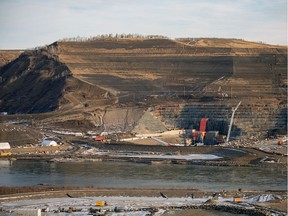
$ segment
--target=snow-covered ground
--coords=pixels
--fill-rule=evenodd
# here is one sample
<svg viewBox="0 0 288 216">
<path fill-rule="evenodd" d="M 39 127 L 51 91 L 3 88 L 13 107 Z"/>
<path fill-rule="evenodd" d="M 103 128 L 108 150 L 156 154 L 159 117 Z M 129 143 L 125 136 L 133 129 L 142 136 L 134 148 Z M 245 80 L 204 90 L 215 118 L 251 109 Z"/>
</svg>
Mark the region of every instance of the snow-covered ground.
<svg viewBox="0 0 288 216">
<path fill-rule="evenodd" d="M 162 215 L 169 207 L 176 207 L 180 208 L 186 206 L 200 206 L 208 202 L 213 198 L 211 197 L 194 198 L 190 197 L 171 197 L 167 198 L 161 197 L 137 197 L 115 196 L 98 196 L 100 197 L 62 198 L 39 199 L 8 202 L 2 202 L 0 206 L 2 209 L 4 215 L 17 215 L 18 212 L 31 212 L 39 209 L 45 211 L 45 216 L 54 215 L 69 215 L 69 210 L 73 211 L 73 215 L 87 215 L 93 211 L 105 212 L 109 215 L 117 216 L 126 215 L 134 216 L 139 215 L 149 215 L 154 208 L 154 215 Z M 267 195 L 258 195 L 253 197 L 241 198 L 242 203 L 241 205 L 243 208 L 243 202 L 247 208 L 253 208 L 253 203 L 258 202 L 265 202 L 270 200 L 283 198 L 281 196 Z M 230 206 L 234 206 L 237 207 L 238 204 L 233 202 L 233 197 L 219 197 L 214 200 L 214 204 Z M 102 201 L 106 202 L 106 206 L 95 206 L 98 201 Z"/>
<path fill-rule="evenodd" d="M 183 155 L 167 154 L 163 154 L 155 152 L 149 152 L 151 153 L 144 152 L 140 152 L 134 153 L 136 152 L 116 151 L 100 151 L 96 148 L 90 147 L 84 148 L 86 147 L 82 148 L 80 149 L 82 150 L 78 150 L 78 153 L 80 153 L 83 155 L 105 156 L 109 156 L 115 158 L 131 158 L 157 160 L 157 159 L 164 160 L 213 160 L 223 158 L 218 156 L 211 154 L 191 154 Z"/>
<path fill-rule="evenodd" d="M 67 213 L 61 211 L 65 211 L 67 212 L 69 208 L 73 208 L 75 211 L 72 215 L 88 215 L 91 208 L 95 210 L 100 208 L 102 212 L 105 211 L 111 213 L 107 215 L 113 215 L 117 216 L 124 215 L 136 216 L 137 215 L 142 216 L 150 214 L 148 209 L 161 207 L 162 209 L 158 214 L 164 213 L 163 209 L 164 207 L 175 206 L 181 207 L 182 206 L 194 204 L 195 205 L 200 205 L 204 203 L 209 198 L 203 198 L 193 199 L 188 197 L 184 198 L 168 198 L 168 199 L 161 197 L 130 197 L 114 196 L 108 197 L 102 196 L 104 197 L 93 197 L 71 198 L 55 198 L 49 199 L 27 200 L 14 202 L 10 202 L 2 203 L 0 207 L 11 212 L 13 216 L 13 212 L 26 211 L 40 209 L 47 209 L 45 215 L 54 215 L 54 213 L 59 213 L 56 215 L 67 215 Z M 97 207 L 96 204 L 97 201 L 105 201 L 108 205 L 101 207 Z"/>
<path fill-rule="evenodd" d="M 148 154 L 136 155 L 132 154 L 126 155 L 115 154 L 117 155 L 113 155 L 113 157 L 127 157 L 131 158 L 150 159 L 156 159 L 180 160 L 209 160 L 220 159 L 221 157 L 215 155 L 209 154 L 198 154 L 180 155 L 166 155 L 168 154 L 160 155 Z"/>
</svg>

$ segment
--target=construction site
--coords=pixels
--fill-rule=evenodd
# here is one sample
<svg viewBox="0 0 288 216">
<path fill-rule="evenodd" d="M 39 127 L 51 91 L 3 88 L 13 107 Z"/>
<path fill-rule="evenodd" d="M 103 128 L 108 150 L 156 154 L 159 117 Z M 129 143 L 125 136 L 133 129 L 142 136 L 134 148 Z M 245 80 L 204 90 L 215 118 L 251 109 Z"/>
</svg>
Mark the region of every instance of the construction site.
<svg viewBox="0 0 288 216">
<path fill-rule="evenodd" d="M 106 38 L 83 41 L 62 41 L 56 42 L 49 46 L 32 51 L 5 51 L 1 51 L 2 65 L 0 70 L 1 80 L 1 117 L 3 123 L 19 119 L 33 127 L 66 130 L 72 132 L 84 132 L 93 131 L 98 134 L 104 132 L 130 135 L 166 132 L 173 130 L 192 130 L 200 131 L 200 120 L 207 118 L 207 131 L 214 131 L 218 134 L 232 139 L 273 136 L 279 134 L 285 135 L 287 130 L 287 48 L 233 39 L 196 39 L 190 38 L 173 40 L 162 38 Z"/>
<path fill-rule="evenodd" d="M 283 180 L 282 171 L 287 169 L 287 47 L 270 45 L 235 39 L 197 38 L 188 38 L 170 39 L 158 36 L 140 37 L 77 39 L 66 39 L 34 50 L 0 51 L 0 151 L 1 161 L 8 161 L 13 165 L 13 161 L 24 160 L 46 161 L 51 164 L 58 163 L 82 162 L 87 163 L 119 161 L 142 163 L 151 165 L 162 164 L 190 166 L 199 165 L 218 167 L 263 167 L 281 170 L 279 180 Z M 9 188 L 3 187 L 2 196 L 10 193 Z M 281 206 L 280 215 L 286 210 Z M 284 195 L 279 201 L 287 200 Z M 23 191 L 30 193 L 31 188 Z"/>
</svg>

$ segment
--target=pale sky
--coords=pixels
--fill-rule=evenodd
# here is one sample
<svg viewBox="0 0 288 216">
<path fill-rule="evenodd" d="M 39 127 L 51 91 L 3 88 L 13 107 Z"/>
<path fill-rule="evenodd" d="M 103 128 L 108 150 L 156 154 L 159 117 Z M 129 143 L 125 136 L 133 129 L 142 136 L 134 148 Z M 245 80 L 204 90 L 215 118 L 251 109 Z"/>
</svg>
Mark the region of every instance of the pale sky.
<svg viewBox="0 0 288 216">
<path fill-rule="evenodd" d="M 0 0 L 0 49 L 23 49 L 50 44 L 60 39 L 79 36 L 86 37 L 102 34 L 117 33 L 136 33 L 146 35 L 163 35 L 171 38 L 184 37 L 204 37 L 235 38 L 272 44 L 287 45 L 287 0 Z"/>
</svg>

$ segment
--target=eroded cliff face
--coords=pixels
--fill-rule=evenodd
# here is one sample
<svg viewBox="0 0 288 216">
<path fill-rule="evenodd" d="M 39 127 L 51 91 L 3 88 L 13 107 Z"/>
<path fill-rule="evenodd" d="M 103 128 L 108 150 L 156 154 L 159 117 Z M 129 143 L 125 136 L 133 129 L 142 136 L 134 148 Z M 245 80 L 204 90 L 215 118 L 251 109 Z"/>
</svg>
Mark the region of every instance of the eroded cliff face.
<svg viewBox="0 0 288 216">
<path fill-rule="evenodd" d="M 25 52 L 14 61 L 0 68 L 0 101 L 1 112 L 16 113 L 38 113 L 58 111 L 41 123 L 52 124 L 68 127 L 78 125 L 90 127 L 94 126 L 101 130 L 142 131 L 153 131 L 177 128 L 197 128 L 201 118 L 209 118 L 208 130 L 218 130 L 224 134 L 227 133 L 228 123 L 232 114 L 231 108 L 242 102 L 236 114 L 233 129 L 234 135 L 243 135 L 257 133 L 266 133 L 269 129 L 286 127 L 287 121 L 287 72 L 287 52 L 286 47 L 279 47 L 236 40 L 220 39 L 201 39 L 197 40 L 187 39 L 178 40 L 160 39 L 118 39 L 114 38 L 80 42 L 58 42 L 38 51 Z"/>
</svg>

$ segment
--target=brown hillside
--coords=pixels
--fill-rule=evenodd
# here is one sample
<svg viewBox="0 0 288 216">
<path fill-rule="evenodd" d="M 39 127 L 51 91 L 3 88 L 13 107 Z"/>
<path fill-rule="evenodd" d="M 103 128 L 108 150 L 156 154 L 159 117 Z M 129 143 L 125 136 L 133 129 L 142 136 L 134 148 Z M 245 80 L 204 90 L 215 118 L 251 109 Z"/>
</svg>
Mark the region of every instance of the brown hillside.
<svg viewBox="0 0 288 216">
<path fill-rule="evenodd" d="M 284 128 L 287 123 L 287 105 L 286 101 L 287 75 L 287 48 L 283 47 L 232 39 L 181 39 L 173 40 L 156 38 L 152 39 L 139 38 L 133 39 L 108 38 L 86 41 L 64 41 L 55 43 L 44 49 L 32 52 L 25 52 L 18 59 L 0 68 L 1 84 L 0 105 L 1 111 L 7 111 L 11 113 L 36 113 L 58 111 L 38 123 L 69 127 L 69 122 L 89 122 L 84 125 L 93 125 L 106 130 L 121 131 L 130 131 L 138 124 L 140 117 L 145 118 L 144 111 L 148 109 L 151 116 L 168 129 L 197 127 L 201 118 L 205 117 L 209 118 L 208 129 L 227 133 L 228 124 L 231 114 L 231 108 L 243 101 L 235 117 L 235 124 L 232 131 L 235 136 L 256 133 L 262 133 L 274 128 Z M 142 118 L 140 128 L 155 128 Z"/>
<path fill-rule="evenodd" d="M 287 53 L 286 49 L 279 47 L 240 41 L 219 39 L 211 40 L 197 40 L 193 46 L 181 42 L 164 39 L 139 39 L 135 40 L 123 39 L 101 40 L 83 42 L 63 42 L 59 43 L 60 49 L 60 58 L 62 62 L 65 62 L 75 77 L 108 90 L 113 94 L 127 98 L 129 97 L 134 99 L 135 95 L 141 98 L 151 95 L 194 95 L 206 93 L 208 95 L 216 96 L 215 93 L 231 94 L 231 88 L 233 96 L 270 97 L 279 97 L 279 92 L 285 93 L 285 89 L 287 85 L 286 65 L 287 61 L 285 57 Z"/>
<path fill-rule="evenodd" d="M 233 39 L 213 38 L 199 38 L 195 39 L 187 38 L 183 38 L 181 39 L 177 39 L 178 42 L 181 42 L 191 46 L 200 47 L 209 47 L 230 48 L 234 49 L 239 48 L 247 48 L 251 49 L 258 48 L 275 48 L 284 49 L 288 48 L 284 46 L 272 45 L 261 43 L 246 41 L 239 39 Z"/>
<path fill-rule="evenodd" d="M 20 54 L 24 52 L 20 50 L 0 50 L 0 67 L 6 64 L 7 64 L 12 61 L 19 57 Z"/>
<path fill-rule="evenodd" d="M 15 60 L 0 68 L 1 80 L 0 86 L 1 90 L 0 94 L 1 102 L 1 111 L 11 113 L 40 113 L 53 111 L 66 104 L 70 104 L 74 106 L 81 104 L 89 99 L 94 100 L 104 97 L 106 92 L 96 87 L 91 88 L 89 84 L 84 83 L 72 77 L 72 74 L 65 64 L 60 62 L 47 51 L 34 51 L 32 52 L 26 52 L 22 54 Z"/>
</svg>

